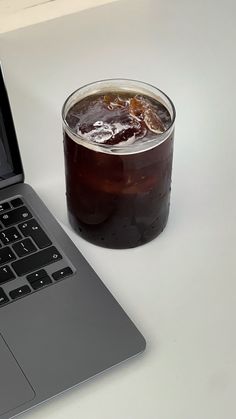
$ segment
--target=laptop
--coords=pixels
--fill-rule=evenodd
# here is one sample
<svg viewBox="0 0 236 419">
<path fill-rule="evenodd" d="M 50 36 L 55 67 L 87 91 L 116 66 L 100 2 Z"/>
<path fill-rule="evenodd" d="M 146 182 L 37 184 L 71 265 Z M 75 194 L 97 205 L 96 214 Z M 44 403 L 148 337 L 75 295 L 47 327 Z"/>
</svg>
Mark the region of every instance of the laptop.
<svg viewBox="0 0 236 419">
<path fill-rule="evenodd" d="M 0 369 L 0 419 L 6 419 L 17 415 L 75 386 L 113 366 L 142 352 L 145 348 L 144 338 L 81 254 L 31 187 L 24 183 L 23 168 L 6 89 L 0 67 Z"/>
</svg>

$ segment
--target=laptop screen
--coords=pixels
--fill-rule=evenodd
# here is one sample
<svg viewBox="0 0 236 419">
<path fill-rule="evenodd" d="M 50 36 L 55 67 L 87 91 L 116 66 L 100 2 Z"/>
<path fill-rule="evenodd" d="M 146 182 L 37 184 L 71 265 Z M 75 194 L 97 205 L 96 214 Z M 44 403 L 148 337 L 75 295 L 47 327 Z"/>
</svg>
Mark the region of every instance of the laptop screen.
<svg viewBox="0 0 236 419">
<path fill-rule="evenodd" d="M 12 177 L 14 177 L 23 173 L 23 169 L 21 163 L 20 155 L 13 121 L 9 102 L 6 89 L 3 78 L 2 72 L 0 67 L 0 187 L 2 186 L 1 182 Z"/>
<path fill-rule="evenodd" d="M 9 145 L 7 139 L 7 135 L 5 129 L 3 117 L 1 110 L 0 112 L 0 179 L 2 180 L 7 178 L 12 174 L 13 170 L 13 165 L 10 152 Z"/>
</svg>

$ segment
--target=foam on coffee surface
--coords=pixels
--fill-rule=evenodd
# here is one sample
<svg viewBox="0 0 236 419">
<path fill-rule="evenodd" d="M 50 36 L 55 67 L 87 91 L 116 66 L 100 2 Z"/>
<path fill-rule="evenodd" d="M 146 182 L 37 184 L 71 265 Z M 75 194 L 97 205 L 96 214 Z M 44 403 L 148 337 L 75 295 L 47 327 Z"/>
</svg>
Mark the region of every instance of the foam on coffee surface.
<svg viewBox="0 0 236 419">
<path fill-rule="evenodd" d="M 68 124 L 75 134 L 81 136 L 87 140 L 97 144 L 120 145 L 131 144 L 138 141 L 143 141 L 157 136 L 165 132 L 169 127 L 171 123 L 171 117 L 167 109 L 158 101 L 148 97 L 136 94 L 127 93 L 110 92 L 102 95 L 92 95 L 85 98 L 75 104 L 67 113 L 66 120 Z"/>
</svg>

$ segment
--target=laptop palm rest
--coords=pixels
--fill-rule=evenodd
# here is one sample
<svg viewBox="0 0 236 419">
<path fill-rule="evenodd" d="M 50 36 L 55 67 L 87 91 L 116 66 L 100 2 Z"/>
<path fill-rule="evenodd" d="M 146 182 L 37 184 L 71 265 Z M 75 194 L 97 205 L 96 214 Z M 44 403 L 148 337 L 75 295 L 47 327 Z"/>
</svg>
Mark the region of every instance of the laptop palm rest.
<svg viewBox="0 0 236 419">
<path fill-rule="evenodd" d="M 18 407 L 31 400 L 35 397 L 35 394 L 17 362 L 9 348 L 5 342 L 1 334 L 0 335 L 0 400 L 0 416 Z"/>
</svg>

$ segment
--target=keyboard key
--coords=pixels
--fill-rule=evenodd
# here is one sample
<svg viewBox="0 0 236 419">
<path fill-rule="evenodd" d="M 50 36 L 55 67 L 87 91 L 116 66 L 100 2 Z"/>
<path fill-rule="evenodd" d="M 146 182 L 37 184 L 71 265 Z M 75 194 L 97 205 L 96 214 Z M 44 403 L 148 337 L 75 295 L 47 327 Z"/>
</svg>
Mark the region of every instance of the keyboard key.
<svg viewBox="0 0 236 419">
<path fill-rule="evenodd" d="M 36 246 L 33 243 L 29 238 L 27 238 L 13 245 L 12 247 L 17 256 L 22 257 L 37 250 Z"/>
<path fill-rule="evenodd" d="M 15 199 L 11 201 L 11 205 L 15 208 L 20 206 L 23 205 L 23 201 L 19 198 L 15 198 Z"/>
<path fill-rule="evenodd" d="M 17 258 L 15 256 L 14 254 L 10 248 L 8 247 L 4 247 L 6 248 L 0 249 L 0 265 L 3 264 L 7 263 Z"/>
<path fill-rule="evenodd" d="M 16 299 L 21 297 L 25 295 L 30 293 L 31 291 L 28 285 L 25 285 L 10 292 L 9 294 L 12 299 Z"/>
<path fill-rule="evenodd" d="M 24 206 L 23 207 L 17 208 L 4 214 L 0 214 L 0 219 L 4 226 L 7 227 L 13 224 L 16 224 L 25 220 L 26 220 L 33 217 L 32 216 L 29 210 Z"/>
<path fill-rule="evenodd" d="M 26 237 L 30 236 L 34 241 L 40 249 L 50 246 L 52 243 L 48 237 L 44 232 L 35 219 L 26 222 L 19 225 L 19 228 L 24 236 Z"/>
<path fill-rule="evenodd" d="M 6 211 L 6 210 L 10 209 L 10 206 L 8 202 L 7 202 L 0 204 L 0 212 Z"/>
<path fill-rule="evenodd" d="M 31 285 L 34 290 L 36 290 L 52 283 L 52 281 L 49 276 L 46 276 L 32 283 Z"/>
<path fill-rule="evenodd" d="M 0 306 L 5 304 L 10 301 L 9 300 L 9 299 L 1 287 L 0 289 Z"/>
<path fill-rule="evenodd" d="M 4 244 L 6 245 L 21 239 L 22 237 L 22 236 L 15 227 L 10 227 L 12 228 L 4 229 L 6 230 L 0 232 L 0 238 L 3 243 Z"/>
<path fill-rule="evenodd" d="M 3 266 L 5 267 L 0 267 L 0 284 L 2 284 L 15 278 L 15 276 L 13 272 L 12 271 L 9 266 Z"/>
<path fill-rule="evenodd" d="M 14 269 L 17 274 L 17 275 L 21 276 L 41 268 L 50 264 L 56 262 L 62 258 L 62 257 L 55 247 L 52 247 L 45 249 L 36 253 L 32 255 L 21 259 L 13 263 L 12 264 L 13 269 Z"/>
<path fill-rule="evenodd" d="M 33 273 L 34 274 L 31 274 L 26 277 L 27 279 L 30 283 L 31 284 L 36 281 L 37 281 L 42 278 L 46 276 L 47 276 L 47 272 L 43 269 L 42 269 L 38 271 Z"/>
<path fill-rule="evenodd" d="M 73 272 L 71 268 L 69 267 L 65 267 L 67 268 L 64 268 L 60 270 L 59 270 L 52 274 L 53 279 L 56 280 L 56 281 L 66 277 L 73 274 Z"/>
</svg>

